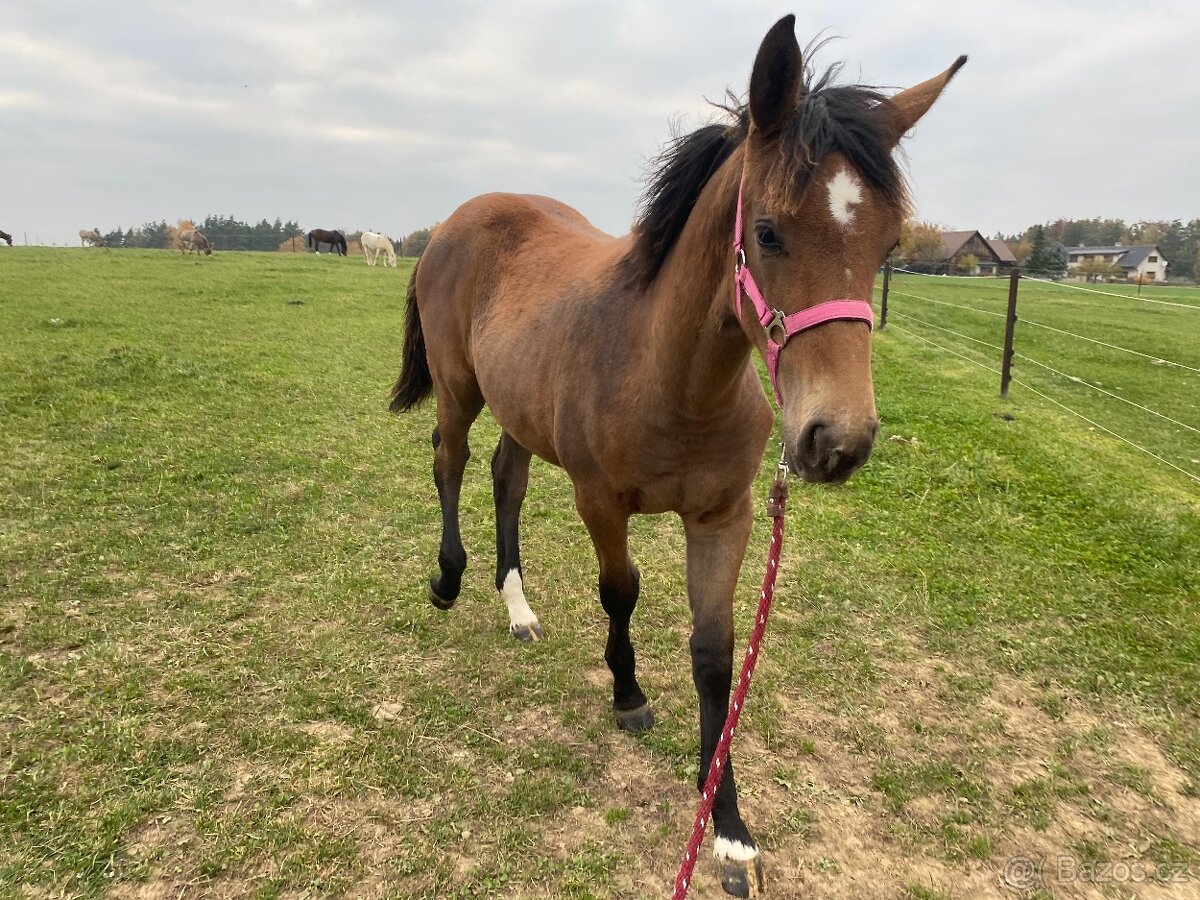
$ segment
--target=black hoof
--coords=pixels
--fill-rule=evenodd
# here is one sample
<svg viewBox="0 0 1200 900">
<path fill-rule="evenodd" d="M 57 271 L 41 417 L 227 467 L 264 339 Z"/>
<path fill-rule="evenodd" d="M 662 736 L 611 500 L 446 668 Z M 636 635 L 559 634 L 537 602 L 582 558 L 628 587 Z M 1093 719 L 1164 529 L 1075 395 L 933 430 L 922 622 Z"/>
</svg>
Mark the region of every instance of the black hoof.
<svg viewBox="0 0 1200 900">
<path fill-rule="evenodd" d="M 729 895 L 741 898 L 758 897 L 764 891 L 765 885 L 760 855 L 750 860 L 743 861 L 727 860 L 718 860 L 723 890 Z"/>
<path fill-rule="evenodd" d="M 523 642 L 534 642 L 541 641 L 544 637 L 544 631 L 539 622 L 536 621 L 528 625 L 522 625 L 510 624 L 510 631 L 512 636 Z"/>
<path fill-rule="evenodd" d="M 649 730 L 654 725 L 654 716 L 648 703 L 644 703 L 633 709 L 626 710 L 614 709 L 619 728 L 635 734 Z"/>
<path fill-rule="evenodd" d="M 449 610 L 455 603 L 457 598 L 447 599 L 440 596 L 433 587 L 433 582 L 431 579 L 428 595 L 431 604 L 440 610 Z"/>
</svg>

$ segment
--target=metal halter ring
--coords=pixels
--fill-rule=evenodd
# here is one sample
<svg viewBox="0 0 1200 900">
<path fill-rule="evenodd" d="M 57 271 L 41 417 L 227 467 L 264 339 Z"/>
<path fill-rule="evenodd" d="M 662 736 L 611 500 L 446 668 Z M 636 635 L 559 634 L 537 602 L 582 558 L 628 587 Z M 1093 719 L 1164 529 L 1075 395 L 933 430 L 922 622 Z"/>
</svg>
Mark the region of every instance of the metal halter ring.
<svg viewBox="0 0 1200 900">
<path fill-rule="evenodd" d="M 771 311 L 772 317 L 769 323 L 765 326 L 765 330 L 769 338 L 775 341 L 781 349 L 787 343 L 789 336 L 786 325 L 785 318 L 785 314 L 781 311 L 777 309 Z M 776 337 L 776 332 L 778 332 L 779 337 Z"/>
</svg>

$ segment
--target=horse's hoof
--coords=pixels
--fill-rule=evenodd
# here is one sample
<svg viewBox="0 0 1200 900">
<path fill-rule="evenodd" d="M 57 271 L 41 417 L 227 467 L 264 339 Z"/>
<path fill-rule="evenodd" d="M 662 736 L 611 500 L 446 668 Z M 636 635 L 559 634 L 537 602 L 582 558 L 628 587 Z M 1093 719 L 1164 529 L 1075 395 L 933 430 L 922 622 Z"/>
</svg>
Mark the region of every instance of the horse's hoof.
<svg viewBox="0 0 1200 900">
<path fill-rule="evenodd" d="M 515 623 L 510 625 L 510 632 L 512 636 L 523 642 L 537 642 L 543 640 L 544 636 L 544 631 L 539 622 L 535 620 L 533 623 L 519 625 Z"/>
<path fill-rule="evenodd" d="M 718 861 L 723 890 L 729 895 L 741 898 L 759 897 L 766 887 L 762 869 L 761 856 L 756 855 L 752 860 L 741 860 L 722 859 Z"/>
<path fill-rule="evenodd" d="M 644 703 L 634 709 L 624 710 L 613 708 L 619 728 L 635 734 L 649 730 L 654 725 L 654 716 L 648 703 Z"/>
<path fill-rule="evenodd" d="M 429 587 L 428 596 L 431 604 L 438 609 L 444 611 L 451 609 L 456 602 L 456 598 L 452 599 L 446 599 L 437 594 L 431 582 Z"/>
</svg>

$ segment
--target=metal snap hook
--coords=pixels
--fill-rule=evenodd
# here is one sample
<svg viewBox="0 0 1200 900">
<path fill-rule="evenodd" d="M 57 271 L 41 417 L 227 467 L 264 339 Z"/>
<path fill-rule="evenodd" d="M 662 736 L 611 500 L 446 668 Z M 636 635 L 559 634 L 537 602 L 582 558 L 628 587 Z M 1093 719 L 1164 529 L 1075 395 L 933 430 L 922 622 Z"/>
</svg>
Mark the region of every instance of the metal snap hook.
<svg viewBox="0 0 1200 900">
<path fill-rule="evenodd" d="M 765 327 L 768 337 L 776 343 L 781 349 L 786 343 L 789 336 L 787 330 L 785 319 L 785 314 L 781 311 L 776 309 L 771 311 L 773 316 L 770 321 Z M 778 337 L 775 335 L 778 331 Z"/>
</svg>

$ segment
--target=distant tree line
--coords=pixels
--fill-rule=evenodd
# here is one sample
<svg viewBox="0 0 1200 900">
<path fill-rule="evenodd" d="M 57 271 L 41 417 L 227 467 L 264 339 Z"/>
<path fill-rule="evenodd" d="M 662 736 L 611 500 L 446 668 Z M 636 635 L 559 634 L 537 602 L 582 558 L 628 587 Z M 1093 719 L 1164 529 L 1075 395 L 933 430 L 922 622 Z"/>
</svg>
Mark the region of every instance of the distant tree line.
<svg viewBox="0 0 1200 900">
<path fill-rule="evenodd" d="M 436 222 L 433 226 L 416 230 L 405 236 L 401 242 L 402 246 L 401 254 L 406 257 L 418 257 L 423 253 L 431 238 L 433 230 L 436 226 Z"/>
<path fill-rule="evenodd" d="M 306 230 L 294 221 L 281 221 L 278 217 L 272 223 L 265 219 L 256 224 L 250 224 L 225 215 L 209 215 L 194 226 L 213 241 L 219 250 L 271 251 L 293 249 L 303 250 Z M 118 227 L 108 232 L 100 232 L 107 246 L 115 248 L 173 249 L 178 225 L 171 225 L 164 221 L 146 223 L 135 229 Z M 404 257 L 419 257 L 430 240 L 435 225 L 413 231 L 398 241 L 398 249 Z M 190 223 L 195 220 L 179 220 Z"/>
<path fill-rule="evenodd" d="M 196 223 L 196 227 L 214 242 L 220 250 L 249 250 L 274 251 L 286 240 L 296 236 L 302 242 L 304 233 L 294 221 L 282 222 L 278 217 L 273 223 L 265 220 L 252 225 L 224 215 L 208 215 L 203 221 Z M 163 221 L 144 224 L 135 230 L 118 228 L 103 234 L 107 246 L 118 248 L 169 249 L 173 246 L 174 235 L 177 228 Z"/>
<path fill-rule="evenodd" d="M 1005 241 L 1020 265 L 1028 271 L 1046 274 L 1063 274 L 1067 265 L 1066 246 L 1157 245 L 1169 264 L 1169 278 L 1195 280 L 1200 272 L 1200 218 L 1187 221 L 1140 221 L 1131 225 L 1120 219 L 1093 218 L 1080 220 L 1062 219 L 1030 226 L 1019 234 L 1007 235 L 998 232 L 995 237 Z M 197 227 L 222 250 L 246 250 L 273 251 L 303 247 L 305 231 L 297 222 L 265 219 L 253 225 L 222 215 L 209 215 Z M 924 263 L 932 265 L 940 261 L 942 249 L 939 233 L 950 229 L 928 222 L 906 222 L 898 256 L 919 267 Z M 165 249 L 173 247 L 174 229 L 165 221 L 147 223 L 136 229 L 117 228 L 102 235 L 109 247 Z M 398 251 L 405 257 L 420 257 L 430 240 L 436 224 L 407 234 L 398 240 Z"/>
</svg>

